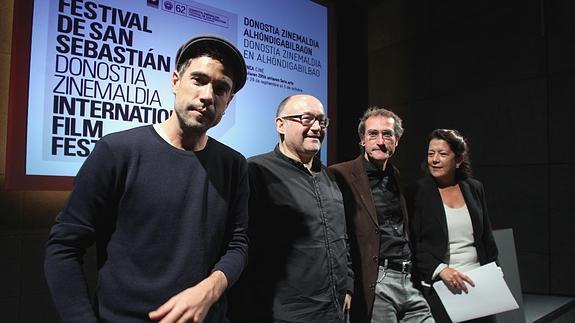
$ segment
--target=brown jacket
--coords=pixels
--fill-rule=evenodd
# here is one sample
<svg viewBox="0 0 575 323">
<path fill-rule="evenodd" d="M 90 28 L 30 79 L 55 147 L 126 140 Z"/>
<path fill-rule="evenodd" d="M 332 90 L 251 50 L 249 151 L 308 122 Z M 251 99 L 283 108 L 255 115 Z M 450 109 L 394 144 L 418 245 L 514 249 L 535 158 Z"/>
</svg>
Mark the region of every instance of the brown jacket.
<svg viewBox="0 0 575 323">
<path fill-rule="evenodd" d="M 334 174 L 343 195 L 351 254 L 355 280 L 354 285 L 354 292 L 351 309 L 351 321 L 355 323 L 370 322 L 374 299 L 375 285 L 378 273 L 380 241 L 378 219 L 363 159 L 363 154 L 355 159 L 330 166 L 329 170 Z M 404 229 L 409 228 L 406 205 L 403 194 L 400 194 L 400 200 L 404 221 Z M 399 183 L 399 171 L 389 163 L 387 165 L 392 167 L 395 178 L 395 183 Z"/>
</svg>

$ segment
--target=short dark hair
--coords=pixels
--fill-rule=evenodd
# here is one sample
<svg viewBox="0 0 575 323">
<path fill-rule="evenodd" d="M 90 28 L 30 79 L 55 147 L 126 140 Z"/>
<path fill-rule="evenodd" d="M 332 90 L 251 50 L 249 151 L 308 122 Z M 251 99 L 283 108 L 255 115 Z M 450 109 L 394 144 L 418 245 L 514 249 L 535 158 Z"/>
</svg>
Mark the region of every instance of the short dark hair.
<svg viewBox="0 0 575 323">
<path fill-rule="evenodd" d="M 457 130 L 453 129 L 434 129 L 428 137 L 428 144 L 432 139 L 437 139 L 446 141 L 450 148 L 458 158 L 461 158 L 461 163 L 457 169 L 456 167 L 456 180 L 460 180 L 472 177 L 472 168 L 469 153 L 469 147 L 467 139 Z M 424 161 L 425 166 L 424 167 L 425 171 L 428 172 L 427 161 Z"/>
<path fill-rule="evenodd" d="M 383 116 L 389 118 L 394 118 L 394 131 L 396 138 L 400 138 L 403 134 L 404 130 L 402 126 L 402 119 L 390 110 L 376 106 L 373 106 L 368 108 L 360 119 L 360 122 L 358 126 L 358 133 L 360 140 L 361 140 L 365 132 L 365 123 L 368 118 L 374 116 Z"/>
</svg>

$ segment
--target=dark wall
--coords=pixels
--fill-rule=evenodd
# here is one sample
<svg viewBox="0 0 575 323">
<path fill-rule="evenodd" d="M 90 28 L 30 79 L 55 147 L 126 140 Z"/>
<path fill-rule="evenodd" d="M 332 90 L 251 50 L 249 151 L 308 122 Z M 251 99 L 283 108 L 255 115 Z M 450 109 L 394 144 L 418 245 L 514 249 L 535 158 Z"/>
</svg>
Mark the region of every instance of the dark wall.
<svg viewBox="0 0 575 323">
<path fill-rule="evenodd" d="M 0 187 L 0 310 L 2 322 L 58 322 L 57 315 L 52 305 L 43 275 L 42 265 L 45 241 L 49 227 L 67 195 L 67 192 L 39 192 L 7 191 Z M 13 0 L 0 0 L 0 183 L 4 183 L 5 173 L 8 99 L 10 74 L 11 44 L 13 13 Z"/>
<path fill-rule="evenodd" d="M 337 63 L 335 68 L 336 86 L 336 114 L 329 113 L 336 122 L 335 132 L 335 160 L 330 160 L 330 163 L 352 159 L 356 157 L 359 152 L 357 129 L 357 122 L 367 106 L 368 92 L 367 82 L 368 68 L 367 36 L 368 23 L 366 6 L 359 0 L 334 2 L 335 14 L 335 32 L 336 36 L 335 43 Z"/>
<path fill-rule="evenodd" d="M 565 295 L 575 295 L 575 245 L 572 238 L 575 234 L 575 188 L 571 184 L 575 179 L 575 127 L 571 125 L 575 116 L 575 2 L 564 0 L 482 1 L 473 3 L 457 1 L 418 1 L 384 0 L 365 3 L 350 29 L 347 23 L 338 23 L 338 41 L 349 44 L 339 46 L 338 146 L 337 161 L 352 159 L 357 153 L 356 119 L 368 105 L 387 106 L 403 117 L 406 132 L 399 145 L 394 161 L 402 171 L 405 182 L 416 179 L 420 175 L 419 166 L 425 155 L 427 134 L 435 128 L 457 128 L 470 139 L 471 156 L 476 175 L 485 185 L 492 220 L 495 228 L 512 228 L 515 235 L 523 292 Z M 354 46 L 361 52 L 362 34 L 367 34 L 367 67 L 362 60 L 363 55 L 348 49 Z M 348 10 L 338 12 L 341 20 L 350 19 Z M 363 85 L 368 89 L 367 102 L 360 96 Z M 353 69 L 352 64 L 366 71 L 367 77 L 362 80 L 362 73 Z"/>
</svg>

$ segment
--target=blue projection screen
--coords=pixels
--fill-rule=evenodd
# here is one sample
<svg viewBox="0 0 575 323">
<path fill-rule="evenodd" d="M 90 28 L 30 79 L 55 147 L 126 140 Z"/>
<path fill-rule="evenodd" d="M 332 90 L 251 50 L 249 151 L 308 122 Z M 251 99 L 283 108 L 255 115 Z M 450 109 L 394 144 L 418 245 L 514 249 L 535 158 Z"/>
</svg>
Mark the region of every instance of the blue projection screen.
<svg viewBox="0 0 575 323">
<path fill-rule="evenodd" d="M 248 80 L 245 87 L 235 96 L 220 124 L 209 131 L 209 135 L 229 145 L 248 157 L 272 150 L 278 140 L 274 120 L 277 105 L 286 96 L 296 93 L 310 93 L 322 100 L 327 114 L 328 100 L 328 8 L 309 0 L 256 0 L 244 1 L 230 0 L 208 1 L 135 0 L 125 1 L 99 0 L 86 1 L 72 0 L 34 1 L 30 51 L 30 63 L 25 160 L 25 176 L 74 176 L 98 139 L 107 134 L 142 125 L 161 122 L 169 116 L 173 102 L 170 80 L 174 66 L 176 49 L 186 40 L 200 34 L 210 34 L 222 36 L 235 43 L 245 58 L 248 68 Z M 323 145 L 321 157 L 325 164 L 327 158 L 327 137 Z"/>
</svg>

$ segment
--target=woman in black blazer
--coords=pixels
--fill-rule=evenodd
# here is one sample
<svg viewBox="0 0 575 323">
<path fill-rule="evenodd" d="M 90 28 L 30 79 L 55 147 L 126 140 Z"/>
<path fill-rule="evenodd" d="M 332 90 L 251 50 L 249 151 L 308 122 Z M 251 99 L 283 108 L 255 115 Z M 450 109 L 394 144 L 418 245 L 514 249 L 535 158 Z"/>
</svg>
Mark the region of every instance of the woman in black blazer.
<svg viewBox="0 0 575 323">
<path fill-rule="evenodd" d="M 471 177 L 471 167 L 467 142 L 457 130 L 436 129 L 429 136 L 425 176 L 410 188 L 408 196 L 411 220 L 412 245 L 414 250 L 416 275 L 421 282 L 424 295 L 427 299 L 437 323 L 451 322 L 441 302 L 430 285 L 437 280 L 442 280 L 453 292 L 467 292 L 468 285 L 474 286 L 474 282 L 463 272 L 497 260 L 498 251 L 493 237 L 482 184 Z M 474 320 L 472 322 L 494 322 L 493 316 Z"/>
</svg>

